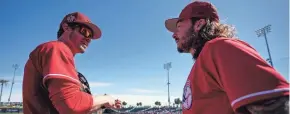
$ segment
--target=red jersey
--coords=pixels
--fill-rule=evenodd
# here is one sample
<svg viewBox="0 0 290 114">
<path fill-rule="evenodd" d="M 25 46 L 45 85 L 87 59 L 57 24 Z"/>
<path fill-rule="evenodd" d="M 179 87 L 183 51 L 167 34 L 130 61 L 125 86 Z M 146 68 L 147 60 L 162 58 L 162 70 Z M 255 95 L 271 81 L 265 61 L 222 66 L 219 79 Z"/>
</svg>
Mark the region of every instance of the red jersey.
<svg viewBox="0 0 290 114">
<path fill-rule="evenodd" d="M 24 72 L 23 87 L 23 112 L 26 114 L 50 114 L 54 113 L 67 114 L 87 114 L 91 108 L 93 101 L 91 95 L 81 91 L 81 86 L 75 66 L 74 61 L 74 56 L 69 47 L 62 42 L 58 41 L 52 41 L 40 45 L 34 50 L 30 54 L 29 58 L 25 66 Z M 53 113 L 53 109 L 58 111 L 54 112 Z"/>
<path fill-rule="evenodd" d="M 192 68 L 184 88 L 183 99 L 182 103 L 183 107 L 183 114 L 234 114 L 238 108 L 239 108 L 253 102 L 274 97 L 289 95 L 289 84 L 286 79 L 267 63 L 251 46 L 244 42 L 236 39 L 218 38 L 206 43 L 203 49 Z"/>
</svg>

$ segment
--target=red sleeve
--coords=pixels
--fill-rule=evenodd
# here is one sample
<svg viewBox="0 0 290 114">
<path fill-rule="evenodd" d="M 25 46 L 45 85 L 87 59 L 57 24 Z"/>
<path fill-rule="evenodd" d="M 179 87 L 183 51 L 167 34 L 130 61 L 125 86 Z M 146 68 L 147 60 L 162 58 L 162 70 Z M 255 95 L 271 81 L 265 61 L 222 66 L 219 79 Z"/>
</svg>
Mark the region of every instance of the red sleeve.
<svg viewBox="0 0 290 114">
<path fill-rule="evenodd" d="M 43 84 L 48 88 L 49 94 L 50 99 L 55 108 L 62 114 L 84 114 L 88 112 L 91 108 L 92 104 L 92 96 L 84 92 L 80 91 L 80 86 L 81 86 L 75 69 L 73 57 L 71 53 L 67 48 L 68 47 L 61 47 L 58 45 L 48 45 L 41 50 L 41 63 L 43 70 L 42 72 L 44 77 L 43 78 Z"/>
<path fill-rule="evenodd" d="M 284 77 L 268 64 L 262 58 L 254 49 L 244 42 L 238 40 L 228 39 L 216 40 L 210 41 L 206 50 L 208 50 L 204 57 L 205 67 L 213 76 L 217 81 L 226 93 L 229 99 L 234 110 L 240 107 L 256 101 L 279 96 L 289 95 L 289 84 Z"/>
</svg>

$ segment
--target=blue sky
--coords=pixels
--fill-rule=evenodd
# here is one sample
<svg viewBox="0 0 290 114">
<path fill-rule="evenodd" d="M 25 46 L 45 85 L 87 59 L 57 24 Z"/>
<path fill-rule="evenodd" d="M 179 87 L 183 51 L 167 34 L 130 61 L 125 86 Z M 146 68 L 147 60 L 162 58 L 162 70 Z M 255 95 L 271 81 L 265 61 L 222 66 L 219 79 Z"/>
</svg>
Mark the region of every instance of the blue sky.
<svg viewBox="0 0 290 114">
<path fill-rule="evenodd" d="M 30 52 L 39 44 L 47 41 L 56 40 L 56 33 L 60 22 L 66 14 L 77 11 L 84 13 L 103 30 L 103 37 L 99 40 L 93 41 L 85 54 L 76 56 L 75 60 L 77 67 L 87 78 L 91 84 L 93 93 L 98 94 L 109 93 L 133 105 L 140 100 L 144 104 L 153 105 L 156 100 L 163 102 L 167 102 L 166 70 L 163 69 L 163 64 L 167 62 L 172 62 L 172 69 L 170 70 L 171 90 L 171 98 L 181 97 L 182 93 L 182 89 L 188 74 L 194 62 L 189 54 L 179 54 L 176 50 L 176 45 L 171 36 L 172 34 L 165 29 L 164 22 L 167 18 L 177 17 L 182 9 L 193 0 L 97 0 L 88 0 L 84 1 L 76 0 L 23 1 L 15 0 L 5 0 L 0 3 L 1 38 L 0 47 L 2 51 L 0 63 L 0 78 L 8 79 L 12 80 L 13 71 L 12 64 L 19 64 L 20 68 L 16 71 L 17 77 L 15 87 L 12 94 L 11 101 L 21 101 L 21 84 L 23 72 L 23 68 Z M 268 56 L 263 37 L 257 38 L 255 31 L 264 26 L 270 24 L 272 25 L 272 32 L 268 34 L 268 39 L 275 68 L 284 76 L 288 79 L 289 49 L 289 39 L 288 35 L 289 31 L 289 5 L 288 0 L 271 1 L 259 0 L 222 0 L 211 0 L 212 3 L 216 5 L 218 12 L 223 23 L 232 24 L 237 28 L 239 38 L 249 43 L 265 58 Z M 7 101 L 11 83 L 4 88 L 2 101 Z"/>
</svg>

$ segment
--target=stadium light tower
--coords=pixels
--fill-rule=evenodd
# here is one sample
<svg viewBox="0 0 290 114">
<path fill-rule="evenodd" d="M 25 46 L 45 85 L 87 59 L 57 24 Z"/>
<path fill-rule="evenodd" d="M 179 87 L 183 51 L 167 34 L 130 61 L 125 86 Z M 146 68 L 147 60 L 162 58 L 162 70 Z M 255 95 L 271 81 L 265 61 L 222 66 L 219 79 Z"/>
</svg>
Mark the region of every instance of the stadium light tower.
<svg viewBox="0 0 290 114">
<path fill-rule="evenodd" d="M 19 67 L 18 64 L 13 64 L 12 66 L 14 69 L 14 75 L 13 76 L 11 88 L 8 100 L 8 103 L 10 103 L 10 101 L 12 90 L 14 83 L 14 82 L 16 71 Z"/>
<path fill-rule="evenodd" d="M 169 87 L 170 83 L 169 78 L 169 71 L 171 67 L 171 62 L 167 62 L 169 63 L 164 64 L 164 69 L 168 70 L 167 71 L 167 78 L 168 92 L 168 103 L 170 109 L 170 91 Z"/>
<path fill-rule="evenodd" d="M 270 51 L 267 39 L 267 33 L 271 32 L 271 25 L 268 25 L 256 31 L 257 36 L 259 37 L 264 36 L 266 43 L 266 45 L 268 53 L 269 58 L 267 59 L 273 68 L 274 66 L 273 65 L 273 61 L 272 60 Z"/>
</svg>

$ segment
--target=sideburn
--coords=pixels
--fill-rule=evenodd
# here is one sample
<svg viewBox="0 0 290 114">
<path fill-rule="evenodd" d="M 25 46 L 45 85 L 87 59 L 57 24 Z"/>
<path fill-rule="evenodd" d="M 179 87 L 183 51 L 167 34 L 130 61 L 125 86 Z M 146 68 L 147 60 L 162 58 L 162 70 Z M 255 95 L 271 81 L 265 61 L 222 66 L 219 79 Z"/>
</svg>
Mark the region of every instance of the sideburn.
<svg viewBox="0 0 290 114">
<path fill-rule="evenodd" d="M 73 38 L 72 37 L 73 33 L 72 31 L 69 35 L 69 39 Z"/>
<path fill-rule="evenodd" d="M 192 34 L 193 30 L 193 28 L 191 28 L 187 31 L 186 35 L 185 39 L 186 37 L 186 40 L 184 44 L 183 44 L 181 48 L 177 48 L 178 52 L 182 53 L 186 52 L 190 52 L 189 51 L 192 46 L 192 43 L 194 38 L 194 34 Z"/>
<path fill-rule="evenodd" d="M 193 43 L 195 39 L 196 36 L 193 32 L 193 28 L 190 28 L 187 33 L 187 37 L 188 35 L 186 43 L 183 48 L 185 52 L 186 51 L 189 52 L 189 50 L 193 47 Z"/>
<path fill-rule="evenodd" d="M 195 49 L 195 54 L 194 52 L 193 59 L 195 59 L 196 60 L 201 52 L 205 44 L 208 40 L 204 38 L 198 33 L 199 34 L 194 33 L 193 29 L 192 32 L 192 43 L 191 48 Z"/>
<path fill-rule="evenodd" d="M 72 39 L 74 34 L 73 32 L 72 33 L 71 31 L 67 37 L 69 38 L 65 39 L 66 41 L 65 42 L 66 44 L 70 49 L 73 53 L 74 56 L 76 53 L 76 49 L 74 40 Z"/>
</svg>

